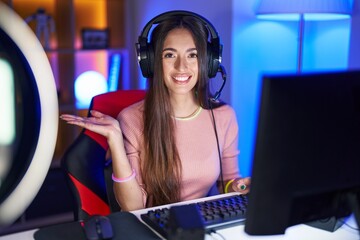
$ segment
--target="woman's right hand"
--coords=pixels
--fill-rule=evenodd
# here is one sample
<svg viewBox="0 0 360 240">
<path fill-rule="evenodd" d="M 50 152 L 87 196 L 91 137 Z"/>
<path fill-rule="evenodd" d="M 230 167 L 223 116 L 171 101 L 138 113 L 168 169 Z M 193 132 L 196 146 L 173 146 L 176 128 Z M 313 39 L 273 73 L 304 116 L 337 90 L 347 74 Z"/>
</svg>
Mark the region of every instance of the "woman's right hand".
<svg viewBox="0 0 360 240">
<path fill-rule="evenodd" d="M 107 138 L 108 142 L 112 138 L 120 137 L 122 140 L 122 134 L 119 123 L 116 119 L 108 115 L 106 115 L 98 111 L 92 110 L 90 111 L 91 117 L 83 117 L 75 115 L 67 114 L 61 114 L 60 118 L 70 124 L 79 126 L 99 134 Z"/>
<path fill-rule="evenodd" d="M 112 117 L 97 111 L 90 111 L 91 117 L 84 117 L 68 114 L 61 115 L 60 118 L 70 124 L 85 128 L 101 135 L 105 137 L 109 145 L 109 148 L 111 155 L 114 174 L 117 178 L 124 178 L 126 179 L 132 176 L 133 169 L 126 155 L 122 133 L 118 120 Z M 116 199 L 123 210 L 128 211 L 143 208 L 143 192 L 136 180 L 130 180 L 132 181 L 114 184 L 114 191 Z"/>
</svg>

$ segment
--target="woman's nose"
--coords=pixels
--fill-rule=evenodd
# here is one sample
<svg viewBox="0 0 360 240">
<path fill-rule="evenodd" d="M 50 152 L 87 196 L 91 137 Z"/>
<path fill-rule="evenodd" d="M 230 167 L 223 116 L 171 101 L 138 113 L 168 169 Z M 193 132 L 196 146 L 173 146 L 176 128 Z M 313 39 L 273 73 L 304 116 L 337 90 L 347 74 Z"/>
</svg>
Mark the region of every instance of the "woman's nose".
<svg viewBox="0 0 360 240">
<path fill-rule="evenodd" d="M 179 56 L 176 60 L 175 64 L 175 68 L 179 70 L 182 70 L 187 68 L 187 62 L 185 57 L 183 57 Z"/>
</svg>

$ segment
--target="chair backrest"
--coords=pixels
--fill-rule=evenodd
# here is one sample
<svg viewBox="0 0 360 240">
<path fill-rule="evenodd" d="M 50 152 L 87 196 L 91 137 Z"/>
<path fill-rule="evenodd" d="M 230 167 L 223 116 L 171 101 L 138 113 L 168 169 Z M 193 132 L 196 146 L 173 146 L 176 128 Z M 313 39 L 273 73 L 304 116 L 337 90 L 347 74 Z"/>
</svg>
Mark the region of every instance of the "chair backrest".
<svg viewBox="0 0 360 240">
<path fill-rule="evenodd" d="M 107 215 L 112 212 L 120 210 L 113 193 L 111 177 L 110 176 L 112 171 L 111 162 L 106 162 L 106 154 L 108 147 L 106 138 L 89 130 L 84 129 L 73 143 L 69 147 L 62 158 L 61 164 L 68 178 L 71 190 L 75 198 L 76 205 L 75 216 L 75 220 L 84 220 L 90 216 L 95 215 Z M 92 98 L 89 110 L 96 110 L 115 118 L 121 110 L 134 103 L 144 99 L 145 95 L 145 90 L 120 90 L 98 95 Z"/>
</svg>

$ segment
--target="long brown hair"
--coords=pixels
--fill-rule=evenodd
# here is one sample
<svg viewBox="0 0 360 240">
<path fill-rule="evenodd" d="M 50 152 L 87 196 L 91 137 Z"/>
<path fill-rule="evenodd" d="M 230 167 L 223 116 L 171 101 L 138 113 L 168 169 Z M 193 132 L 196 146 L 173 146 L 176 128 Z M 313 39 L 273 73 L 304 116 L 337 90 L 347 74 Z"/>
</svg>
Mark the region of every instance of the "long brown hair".
<svg viewBox="0 0 360 240">
<path fill-rule="evenodd" d="M 198 54 L 199 78 L 197 83 L 193 90 L 199 104 L 204 108 L 208 108 L 209 92 L 207 70 L 207 44 L 209 36 L 208 30 L 200 20 L 191 16 L 175 16 L 161 22 L 154 29 L 151 35 L 150 43 L 154 51 L 154 77 L 148 80 L 148 91 L 145 99 L 144 112 L 144 133 L 145 159 L 142 164 L 142 174 L 148 196 L 148 206 L 153 206 L 171 203 L 180 201 L 181 179 L 181 164 L 175 140 L 175 130 L 172 107 L 170 103 L 169 92 L 165 85 L 164 80 L 162 62 L 162 51 L 165 39 L 169 32 L 176 28 L 184 28 L 190 31 L 194 39 Z"/>
</svg>

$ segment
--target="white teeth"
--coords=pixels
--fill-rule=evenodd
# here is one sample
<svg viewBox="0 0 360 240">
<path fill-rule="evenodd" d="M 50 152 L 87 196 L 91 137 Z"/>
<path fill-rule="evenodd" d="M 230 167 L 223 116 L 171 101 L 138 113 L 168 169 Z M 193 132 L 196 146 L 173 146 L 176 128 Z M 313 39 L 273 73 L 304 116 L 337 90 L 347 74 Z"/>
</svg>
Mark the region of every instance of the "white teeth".
<svg viewBox="0 0 360 240">
<path fill-rule="evenodd" d="M 174 77 L 175 80 L 180 81 L 184 81 L 188 80 L 188 77 Z"/>
</svg>

